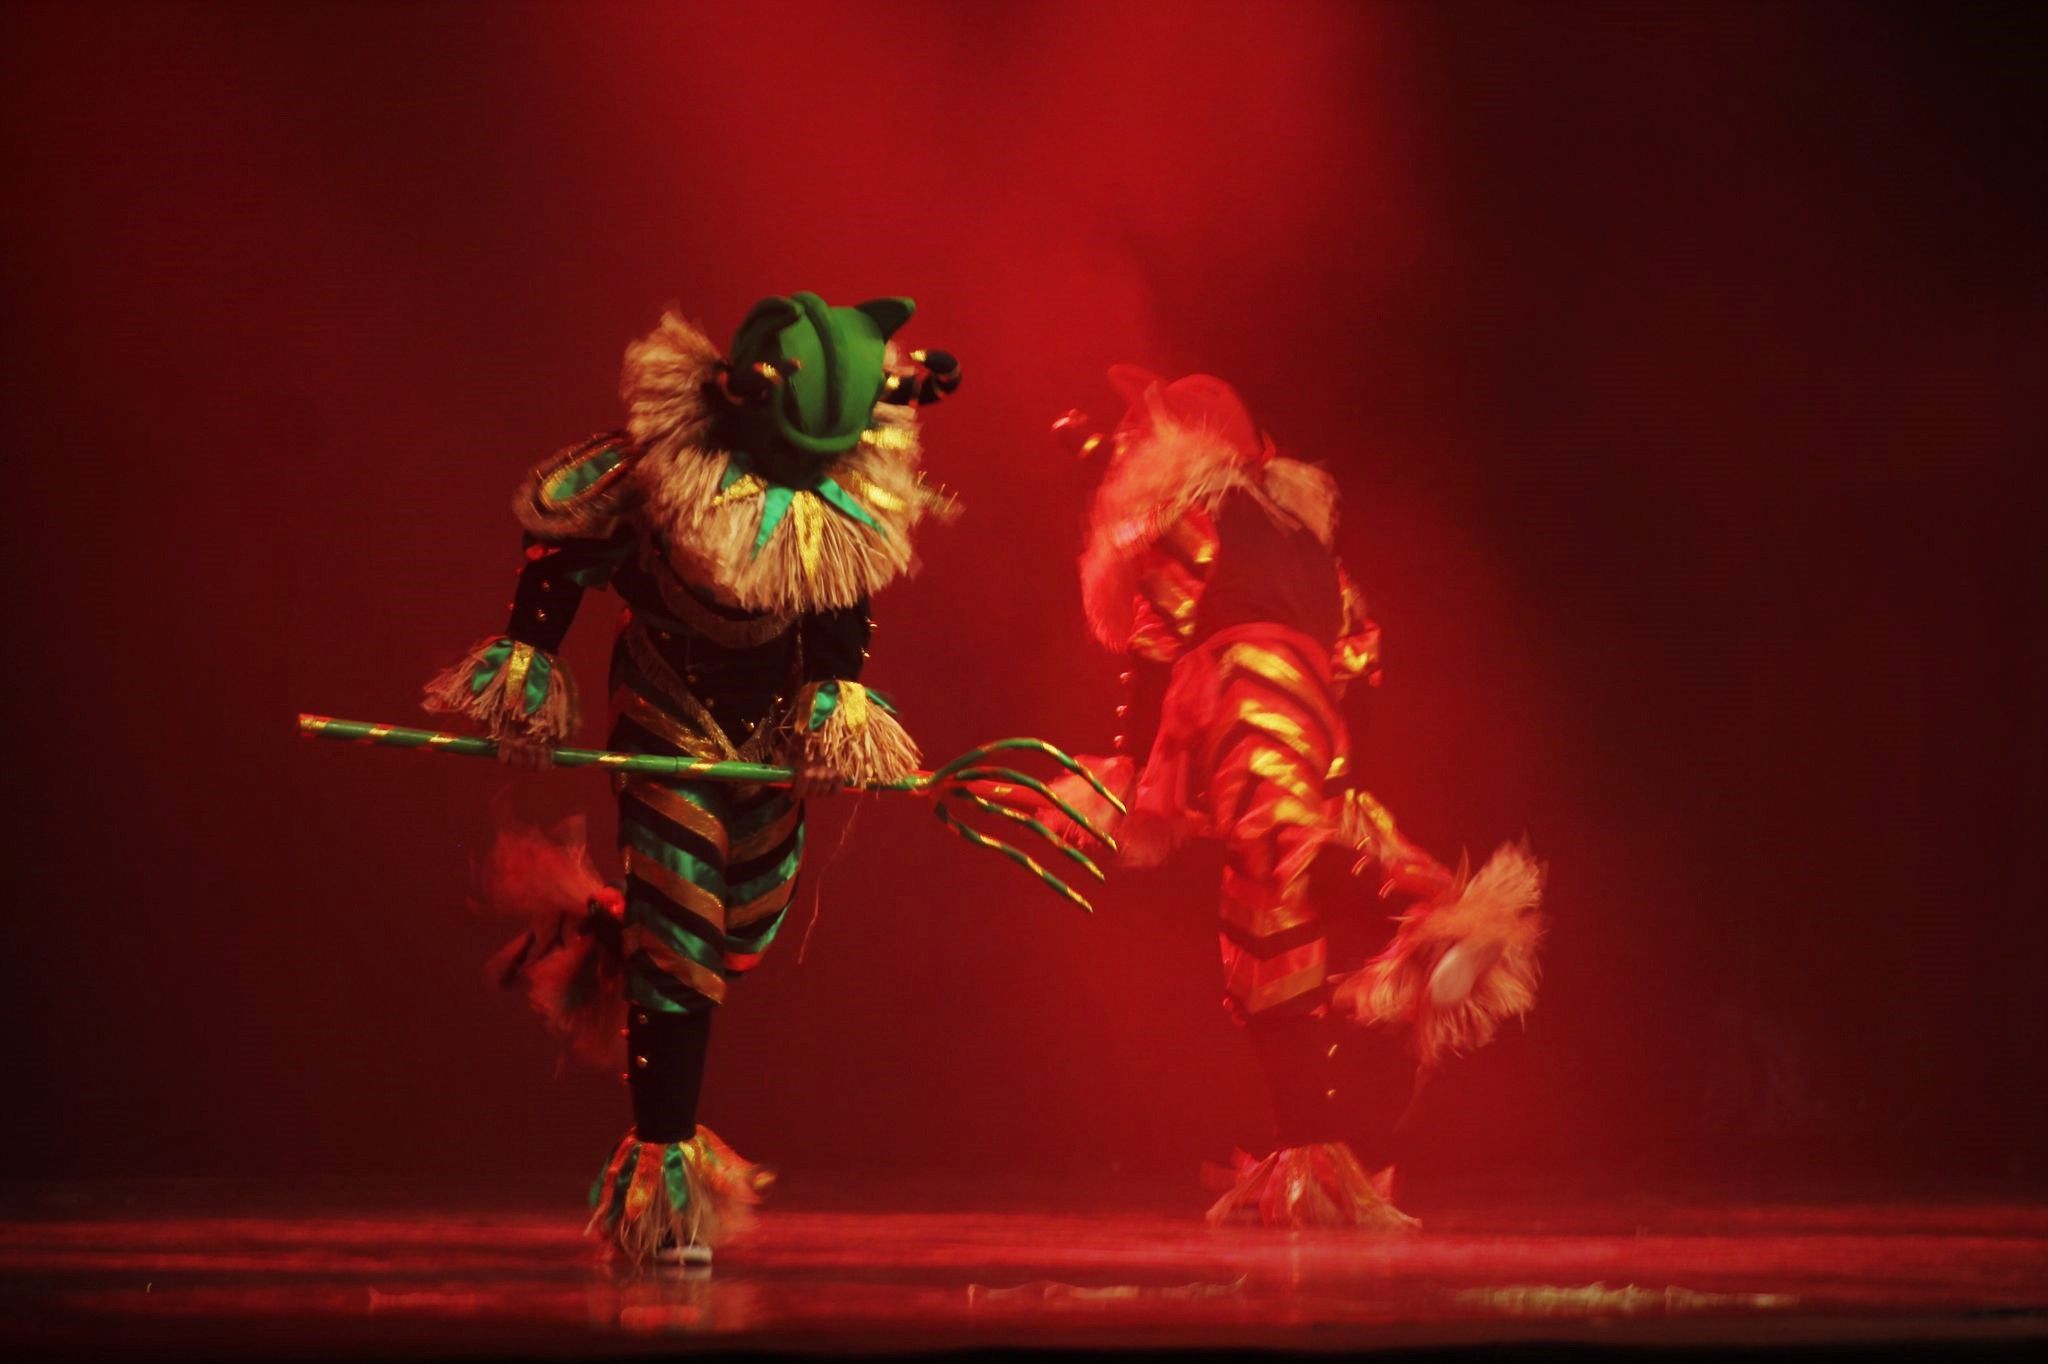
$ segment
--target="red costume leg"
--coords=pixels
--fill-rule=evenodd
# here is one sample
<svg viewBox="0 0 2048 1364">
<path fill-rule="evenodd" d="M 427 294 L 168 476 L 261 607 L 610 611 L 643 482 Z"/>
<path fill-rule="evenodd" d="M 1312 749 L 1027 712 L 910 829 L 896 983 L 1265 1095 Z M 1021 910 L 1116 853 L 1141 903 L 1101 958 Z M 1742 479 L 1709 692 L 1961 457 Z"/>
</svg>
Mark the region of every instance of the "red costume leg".
<svg viewBox="0 0 2048 1364">
<path fill-rule="evenodd" d="M 1227 856 L 1221 899 L 1221 936 L 1226 1006 L 1250 1033 L 1267 1080 L 1280 1146 L 1271 1156 L 1242 1164 L 1238 1185 L 1209 1212 L 1212 1221 L 1253 1219 L 1270 1224 L 1357 1226 L 1379 1230 L 1404 1230 L 1414 1223 L 1387 1201 L 1347 1140 L 1378 1096 L 1354 1094 L 1338 1083 L 1340 1049 L 1360 1044 L 1355 1033 L 1340 1039 L 1325 1012 L 1328 946 L 1318 910 L 1309 895 L 1309 867 L 1332 831 L 1324 787 L 1331 764 L 1345 749 L 1345 731 L 1330 691 L 1327 659 L 1306 639 L 1289 630 L 1239 631 L 1216 651 L 1217 703 L 1206 746 L 1210 825 L 1226 840 Z"/>
</svg>

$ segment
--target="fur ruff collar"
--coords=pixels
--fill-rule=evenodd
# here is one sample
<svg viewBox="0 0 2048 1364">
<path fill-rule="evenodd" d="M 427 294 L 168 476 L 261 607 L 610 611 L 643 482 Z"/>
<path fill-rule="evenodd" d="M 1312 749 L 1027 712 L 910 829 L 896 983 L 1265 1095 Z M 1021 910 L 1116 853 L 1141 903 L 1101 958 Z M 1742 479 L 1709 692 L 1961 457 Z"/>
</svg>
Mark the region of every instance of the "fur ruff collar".
<svg viewBox="0 0 2048 1364">
<path fill-rule="evenodd" d="M 633 472 L 638 518 L 658 540 L 667 563 L 679 576 L 743 610 L 789 614 L 849 607 L 918 566 L 910 534 L 927 513 L 948 511 L 949 498 L 923 484 L 918 469 L 921 457 L 915 408 L 878 404 L 874 423 L 853 450 L 825 464 L 816 489 L 780 488 L 712 441 L 713 413 L 705 399 L 722 357 L 701 330 L 668 313 L 655 331 L 627 348 L 621 391 L 629 410 L 628 428 L 640 455 Z"/>
<path fill-rule="evenodd" d="M 1126 649 L 1134 618 L 1134 601 L 1146 551 L 1193 507 L 1212 514 L 1231 491 L 1246 491 L 1277 521 L 1307 527 L 1327 550 L 1333 546 L 1337 503 L 1336 483 L 1324 470 L 1298 460 L 1275 457 L 1258 466 L 1249 463 L 1223 438 L 1202 428 L 1178 424 L 1156 410 L 1143 428 L 1119 436 L 1115 455 L 1091 506 L 1087 544 L 1079 562 L 1084 608 L 1093 635 L 1104 647 L 1120 653 Z"/>
</svg>

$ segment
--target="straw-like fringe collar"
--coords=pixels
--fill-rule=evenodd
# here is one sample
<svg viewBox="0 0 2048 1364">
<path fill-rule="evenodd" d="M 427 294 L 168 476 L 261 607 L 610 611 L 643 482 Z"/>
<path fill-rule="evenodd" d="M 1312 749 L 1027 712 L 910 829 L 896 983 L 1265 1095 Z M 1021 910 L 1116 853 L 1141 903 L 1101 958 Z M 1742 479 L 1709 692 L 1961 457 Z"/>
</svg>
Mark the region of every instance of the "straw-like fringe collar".
<svg viewBox="0 0 2048 1364">
<path fill-rule="evenodd" d="M 871 517 L 872 526 L 838 509 L 817 491 L 793 490 L 786 508 L 771 508 L 771 487 L 757 476 L 728 478 L 732 455 L 711 443 L 712 414 L 705 403 L 706 385 L 714 381 L 720 356 L 701 330 L 669 313 L 655 331 L 628 348 L 622 385 L 632 437 L 642 453 L 635 470 L 643 526 L 658 537 L 669 565 L 680 575 L 740 609 L 789 613 L 849 607 L 917 567 L 910 533 L 943 499 L 923 484 L 917 471 L 921 456 L 914 408 L 878 404 L 875 423 L 851 452 L 834 459 L 820 471 Z M 760 543 L 764 515 L 771 518 L 772 532 Z"/>
</svg>

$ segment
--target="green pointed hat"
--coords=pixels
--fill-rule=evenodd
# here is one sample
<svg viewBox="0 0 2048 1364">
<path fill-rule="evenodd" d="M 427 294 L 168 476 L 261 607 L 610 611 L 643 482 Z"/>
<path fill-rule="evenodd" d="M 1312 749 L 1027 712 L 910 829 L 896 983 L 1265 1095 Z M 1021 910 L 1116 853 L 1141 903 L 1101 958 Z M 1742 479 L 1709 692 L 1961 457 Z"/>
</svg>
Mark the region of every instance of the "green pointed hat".
<svg viewBox="0 0 2048 1364">
<path fill-rule="evenodd" d="M 729 419 L 729 433 L 736 445 L 752 454 L 819 457 L 843 453 L 853 448 L 872 421 L 871 413 L 885 383 L 884 354 L 889 337 L 910 318 L 916 305 L 908 298 L 875 299 L 850 307 L 833 307 L 813 293 L 767 297 L 754 305 L 738 329 L 729 354 L 730 392 L 737 404 Z"/>
</svg>

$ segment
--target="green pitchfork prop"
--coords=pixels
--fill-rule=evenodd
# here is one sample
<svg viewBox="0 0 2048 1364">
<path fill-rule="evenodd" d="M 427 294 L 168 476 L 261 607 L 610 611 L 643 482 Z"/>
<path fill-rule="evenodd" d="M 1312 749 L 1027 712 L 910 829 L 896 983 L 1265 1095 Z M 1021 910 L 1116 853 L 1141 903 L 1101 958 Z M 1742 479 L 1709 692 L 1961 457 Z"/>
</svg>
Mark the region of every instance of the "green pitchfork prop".
<svg viewBox="0 0 2048 1364">
<path fill-rule="evenodd" d="M 938 820 L 972 845 L 994 851 L 1032 872 L 1045 884 L 1091 914 L 1091 902 L 1020 849 L 965 824 L 948 808 L 947 800 L 961 801 L 1032 831 L 1098 881 L 1106 879 L 1097 864 L 1026 809 L 996 799 L 1017 786 L 1036 794 L 1113 853 L 1115 840 L 1041 780 L 1013 767 L 983 765 L 996 753 L 1013 752 L 1039 753 L 1082 779 L 1119 814 L 1126 813 L 1124 804 L 1085 766 L 1054 745 L 1033 737 L 996 740 L 972 749 L 933 770 L 857 789 L 932 796 Z M 562 768 L 592 767 L 668 778 L 773 785 L 790 783 L 795 776 L 790 768 L 745 762 L 647 755 L 574 748 L 557 748 L 550 751 L 552 765 Z M 495 740 L 434 731 L 300 714 L 298 720 L 301 736 L 486 758 L 498 754 Z"/>
</svg>

